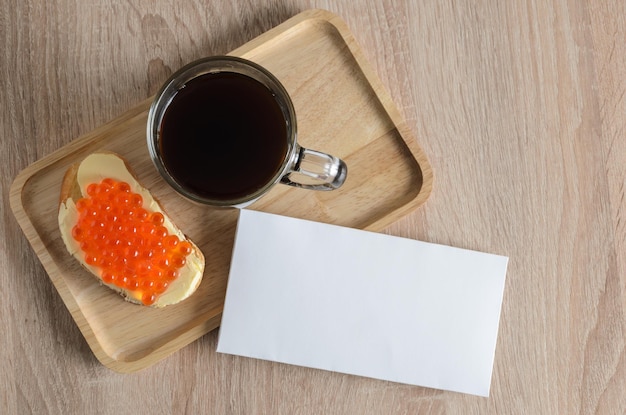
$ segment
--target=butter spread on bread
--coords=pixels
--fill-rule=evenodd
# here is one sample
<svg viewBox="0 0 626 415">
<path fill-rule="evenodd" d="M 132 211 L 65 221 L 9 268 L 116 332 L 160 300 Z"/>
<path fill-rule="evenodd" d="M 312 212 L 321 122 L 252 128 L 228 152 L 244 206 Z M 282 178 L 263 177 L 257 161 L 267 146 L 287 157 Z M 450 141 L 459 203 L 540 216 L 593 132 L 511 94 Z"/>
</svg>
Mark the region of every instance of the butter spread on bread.
<svg viewBox="0 0 626 415">
<path fill-rule="evenodd" d="M 123 295 L 130 302 L 157 307 L 162 307 L 180 302 L 195 292 L 202 279 L 205 261 L 200 249 L 173 223 L 147 189 L 140 184 L 122 157 L 109 151 L 92 154 L 68 169 L 62 184 L 58 218 L 60 232 L 68 252 L 103 284 Z M 95 255 L 86 255 L 86 251 L 93 252 L 95 246 L 99 247 Z M 85 233 L 86 228 L 95 229 Z M 170 262 L 179 262 L 175 267 Z M 99 232 L 100 226 L 105 231 Z"/>
</svg>

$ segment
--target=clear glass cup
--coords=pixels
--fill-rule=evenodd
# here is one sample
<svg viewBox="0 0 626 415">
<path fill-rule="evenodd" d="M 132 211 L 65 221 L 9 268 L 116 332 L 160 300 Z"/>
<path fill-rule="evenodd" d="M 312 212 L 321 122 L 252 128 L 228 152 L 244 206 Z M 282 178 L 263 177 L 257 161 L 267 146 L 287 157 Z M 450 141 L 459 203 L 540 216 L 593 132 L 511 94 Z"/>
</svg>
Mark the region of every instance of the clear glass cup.
<svg viewBox="0 0 626 415">
<path fill-rule="evenodd" d="M 347 166 L 343 160 L 323 152 L 303 148 L 297 142 L 296 116 L 293 104 L 286 90 L 272 74 L 258 64 L 241 58 L 230 56 L 216 56 L 206 58 L 190 63 L 174 73 L 157 94 L 149 110 L 147 128 L 147 137 L 148 147 L 152 160 L 162 177 L 178 192 L 189 199 L 204 204 L 221 207 L 235 207 L 240 208 L 250 205 L 268 192 L 275 184 L 280 183 L 311 190 L 331 190 L 339 188 L 345 181 L 347 174 Z M 211 197 L 189 187 L 173 170 L 168 164 L 162 140 L 164 117 L 171 104 L 176 105 L 175 96 L 194 79 L 212 74 L 233 73 L 247 76 L 267 88 L 280 108 L 284 122 L 286 145 L 284 156 L 271 177 L 248 192 L 231 197 Z M 226 160 L 228 165 L 242 162 L 238 157 L 232 155 L 232 160 Z"/>
</svg>

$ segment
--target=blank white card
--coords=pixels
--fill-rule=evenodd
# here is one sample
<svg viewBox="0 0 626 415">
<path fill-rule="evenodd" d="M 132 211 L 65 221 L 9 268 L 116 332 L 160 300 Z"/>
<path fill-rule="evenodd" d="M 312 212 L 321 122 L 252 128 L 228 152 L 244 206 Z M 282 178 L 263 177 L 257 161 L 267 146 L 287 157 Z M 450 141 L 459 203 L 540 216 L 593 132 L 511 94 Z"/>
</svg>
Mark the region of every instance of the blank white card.
<svg viewBox="0 0 626 415">
<path fill-rule="evenodd" d="M 240 214 L 218 344 L 219 352 L 415 385 L 485 396 L 489 393 L 508 258 L 501 256 L 248 210 L 242 210 Z"/>
</svg>

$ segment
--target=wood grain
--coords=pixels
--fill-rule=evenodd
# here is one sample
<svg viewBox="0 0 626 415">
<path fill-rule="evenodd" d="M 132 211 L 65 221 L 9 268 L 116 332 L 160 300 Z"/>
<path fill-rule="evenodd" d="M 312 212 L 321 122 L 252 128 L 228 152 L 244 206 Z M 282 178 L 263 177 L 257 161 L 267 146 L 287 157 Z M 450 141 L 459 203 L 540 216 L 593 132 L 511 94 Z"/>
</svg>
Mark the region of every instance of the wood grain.
<svg viewBox="0 0 626 415">
<path fill-rule="evenodd" d="M 139 0 L 103 2 L 7 0 L 0 10 L 0 104 L 2 211 L 0 257 L 0 315 L 4 331 L 0 341 L 0 413 L 134 413 L 401 414 L 621 414 L 626 413 L 626 152 L 624 136 L 626 129 L 626 4 L 616 0 L 429 2 L 357 0 L 353 2 L 291 1 L 172 2 Z M 11 213 L 8 199 L 9 185 L 20 170 L 146 100 L 175 68 L 198 57 L 230 51 L 308 8 L 327 8 L 344 19 L 407 121 L 437 174 L 430 200 L 406 218 L 386 228 L 387 233 L 510 256 L 490 399 L 482 398 L 216 354 L 217 331 L 208 334 L 154 366 L 131 376 L 111 372 L 97 362 Z"/>
</svg>

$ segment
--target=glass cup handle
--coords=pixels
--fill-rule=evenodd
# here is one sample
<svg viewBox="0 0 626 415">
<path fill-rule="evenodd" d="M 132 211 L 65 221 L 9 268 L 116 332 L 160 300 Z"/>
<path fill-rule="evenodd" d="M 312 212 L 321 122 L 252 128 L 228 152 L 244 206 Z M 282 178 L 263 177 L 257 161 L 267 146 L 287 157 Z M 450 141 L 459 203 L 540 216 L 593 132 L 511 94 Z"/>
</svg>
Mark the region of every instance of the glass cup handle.
<svg viewBox="0 0 626 415">
<path fill-rule="evenodd" d="M 315 190 L 322 190 L 324 191 L 338 189 L 344 182 L 347 175 L 347 166 L 344 161 L 334 156 L 321 152 L 304 148 L 298 145 L 295 152 L 296 156 L 292 169 L 286 175 L 281 178 L 282 183 L 297 187 Z"/>
</svg>

